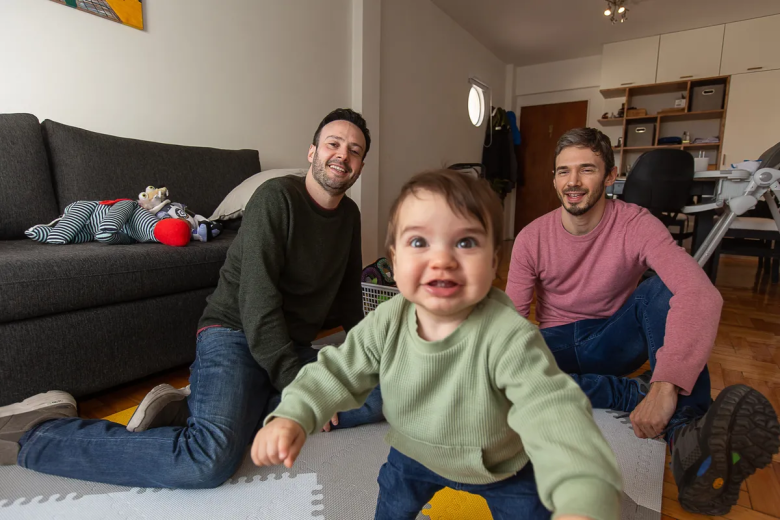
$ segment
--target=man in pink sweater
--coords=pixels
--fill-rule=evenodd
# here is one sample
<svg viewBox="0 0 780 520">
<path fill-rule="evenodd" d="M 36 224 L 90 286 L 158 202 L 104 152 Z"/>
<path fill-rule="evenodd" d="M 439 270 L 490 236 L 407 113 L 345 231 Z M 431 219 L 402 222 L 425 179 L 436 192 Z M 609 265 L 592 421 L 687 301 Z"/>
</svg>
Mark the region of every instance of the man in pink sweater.
<svg viewBox="0 0 780 520">
<path fill-rule="evenodd" d="M 506 292 L 522 315 L 528 317 L 534 290 L 537 296 L 536 315 L 542 334 L 561 368 L 571 374 L 596 407 L 628 411 L 636 434 L 640 438 L 666 437 L 673 455 L 672 466 L 682 506 L 691 512 L 722 516 L 737 502 L 741 482 L 757 469 L 767 465 L 780 445 L 780 426 L 771 405 L 758 391 L 743 385 L 728 386 L 712 404 L 707 363 L 716 335 L 723 301 L 721 295 L 690 255 L 676 244 L 663 224 L 642 207 L 606 198 L 605 187 L 614 184 L 617 174 L 610 139 L 594 128 L 570 130 L 560 138 L 556 150 L 553 183 L 563 207 L 542 216 L 520 231 L 514 244 Z M 621 377 L 637 369 L 649 359 L 652 372 L 634 379 Z M 639 284 L 642 274 L 650 268 L 658 274 Z"/>
</svg>

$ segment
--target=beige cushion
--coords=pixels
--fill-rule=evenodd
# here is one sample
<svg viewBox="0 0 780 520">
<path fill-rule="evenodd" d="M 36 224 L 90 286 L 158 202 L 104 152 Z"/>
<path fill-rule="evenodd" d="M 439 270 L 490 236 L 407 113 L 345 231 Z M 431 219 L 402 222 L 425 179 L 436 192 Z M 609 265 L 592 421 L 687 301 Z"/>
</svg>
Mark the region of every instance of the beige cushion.
<svg viewBox="0 0 780 520">
<path fill-rule="evenodd" d="M 274 169 L 264 171 L 251 176 L 236 187 L 228 194 L 209 218 L 209 220 L 226 220 L 241 218 L 247 203 L 257 188 L 269 179 L 290 175 L 305 176 L 307 169 Z"/>
</svg>

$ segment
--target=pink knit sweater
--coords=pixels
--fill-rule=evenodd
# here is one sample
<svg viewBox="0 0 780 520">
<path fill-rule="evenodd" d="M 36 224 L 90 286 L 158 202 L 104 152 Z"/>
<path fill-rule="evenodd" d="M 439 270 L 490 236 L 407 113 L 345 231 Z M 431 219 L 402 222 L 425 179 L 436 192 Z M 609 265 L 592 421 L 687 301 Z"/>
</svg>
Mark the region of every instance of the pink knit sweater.
<svg viewBox="0 0 780 520">
<path fill-rule="evenodd" d="M 721 295 L 690 255 L 676 244 L 663 224 L 642 207 L 608 199 L 602 220 L 594 230 L 583 236 L 574 236 L 564 229 L 559 208 L 537 219 L 520 232 L 514 244 L 506 291 L 522 316 L 528 317 L 534 289 L 537 293 L 536 317 L 542 328 L 558 326 L 586 319 L 610 317 L 622 306 L 635 289 L 642 274 L 648 267 L 654 269 L 672 293 L 663 346 L 657 353 L 657 361 L 652 380 L 670 382 L 679 387 L 683 395 L 688 395 L 709 357 L 716 335 L 723 301 Z"/>
</svg>

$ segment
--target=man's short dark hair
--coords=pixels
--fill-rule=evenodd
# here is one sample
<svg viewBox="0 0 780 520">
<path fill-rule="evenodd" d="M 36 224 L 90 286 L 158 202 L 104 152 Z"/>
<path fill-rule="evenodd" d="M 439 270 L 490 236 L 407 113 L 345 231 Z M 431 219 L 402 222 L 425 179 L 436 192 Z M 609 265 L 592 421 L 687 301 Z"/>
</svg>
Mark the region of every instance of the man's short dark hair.
<svg viewBox="0 0 780 520">
<path fill-rule="evenodd" d="M 366 122 L 360 113 L 356 112 L 351 109 L 338 108 L 329 113 L 320 123 L 314 135 L 312 144 L 318 148 L 321 131 L 324 126 L 332 122 L 341 120 L 349 122 L 358 127 L 362 132 L 364 136 L 366 144 L 363 156 L 364 160 L 370 148 L 371 140 L 370 133 L 367 127 Z"/>
<path fill-rule="evenodd" d="M 557 160 L 558 155 L 565 149 L 571 147 L 577 147 L 588 148 L 601 157 L 605 164 L 606 171 L 604 175 L 609 175 L 615 165 L 614 155 L 610 139 L 599 130 L 592 128 L 577 128 L 569 131 L 562 135 L 557 143 L 554 160 Z"/>
</svg>

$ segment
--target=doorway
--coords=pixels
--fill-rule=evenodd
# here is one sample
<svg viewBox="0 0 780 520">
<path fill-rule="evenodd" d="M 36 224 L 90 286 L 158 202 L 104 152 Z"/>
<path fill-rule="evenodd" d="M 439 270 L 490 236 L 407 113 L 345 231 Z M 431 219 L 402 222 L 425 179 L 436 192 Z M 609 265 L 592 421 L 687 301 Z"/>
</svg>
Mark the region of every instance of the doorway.
<svg viewBox="0 0 780 520">
<path fill-rule="evenodd" d="M 522 138 L 520 149 L 522 170 L 525 182 L 523 187 L 516 189 L 514 229 L 515 237 L 523 227 L 537 218 L 559 207 L 560 203 L 553 185 L 554 154 L 558 139 L 568 130 L 587 126 L 588 101 L 571 102 L 522 107 L 521 111 L 519 128 Z"/>
</svg>

